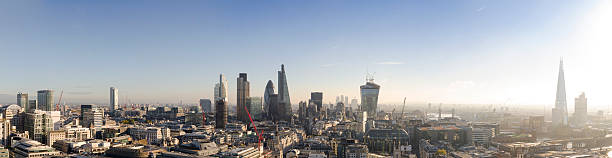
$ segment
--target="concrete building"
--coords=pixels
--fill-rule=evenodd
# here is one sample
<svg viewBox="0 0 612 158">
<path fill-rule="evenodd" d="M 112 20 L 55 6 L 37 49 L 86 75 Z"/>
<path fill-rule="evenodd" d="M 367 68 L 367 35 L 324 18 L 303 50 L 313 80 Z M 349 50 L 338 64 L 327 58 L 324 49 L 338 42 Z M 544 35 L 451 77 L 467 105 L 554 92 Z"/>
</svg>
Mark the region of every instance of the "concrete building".
<svg viewBox="0 0 612 158">
<path fill-rule="evenodd" d="M 409 136 L 407 132 L 403 129 L 372 129 L 367 131 L 366 135 L 364 139 L 368 147 L 369 152 L 373 153 L 384 154 L 388 154 L 390 155 L 394 153 L 394 151 L 400 148 L 400 146 L 409 145 Z"/>
<path fill-rule="evenodd" d="M 15 158 L 40 158 L 56 156 L 60 154 L 60 152 L 49 146 L 47 146 L 37 141 L 28 139 L 27 138 L 15 137 L 17 138 L 13 138 L 14 142 L 12 148 L 13 146 L 13 153 Z"/>
<path fill-rule="evenodd" d="M 170 139 L 170 132 L 168 128 L 152 127 L 148 127 L 144 128 L 131 128 L 128 130 L 131 137 L 132 135 L 133 140 L 147 140 L 147 143 L 151 144 L 154 143 L 161 143 L 163 139 L 164 140 L 166 139 Z"/>
<path fill-rule="evenodd" d="M 483 146 L 488 146 L 490 143 L 494 135 L 494 131 L 492 129 L 488 128 L 473 128 L 472 130 L 472 134 L 473 140 L 476 145 Z"/>
<path fill-rule="evenodd" d="M 48 146 L 53 146 L 54 142 L 56 142 L 58 140 L 62 140 L 66 138 L 66 131 L 62 130 L 55 130 L 53 131 L 49 131 L 46 138 L 45 144 Z"/>
<path fill-rule="evenodd" d="M 28 131 L 30 139 L 40 142 L 45 142 L 48 132 L 49 132 L 53 130 L 53 125 L 51 117 L 49 116 L 45 113 L 35 112 L 37 113 L 26 113 L 25 116 L 24 127 L 25 131 Z"/>
<path fill-rule="evenodd" d="M 573 118 L 574 119 L 573 122 L 576 127 L 583 127 L 586 125 L 587 119 L 587 99 L 584 92 L 579 96 L 580 97 L 575 98 L 575 110 Z"/>
<path fill-rule="evenodd" d="M 85 128 L 80 125 L 78 119 L 74 119 L 72 123 L 66 126 L 65 126 L 63 130 L 66 132 L 65 137 L 65 138 L 77 141 L 85 140 L 89 139 L 93 137 L 92 133 L 89 128 Z"/>
<path fill-rule="evenodd" d="M 432 143 L 443 143 L 451 145 L 456 148 L 468 145 L 472 145 L 472 132 L 471 128 L 460 128 L 456 126 L 452 125 L 447 125 L 443 126 L 425 127 L 421 127 L 416 129 L 415 138 L 417 140 L 422 140 L 420 139 L 428 140 Z"/>
</svg>

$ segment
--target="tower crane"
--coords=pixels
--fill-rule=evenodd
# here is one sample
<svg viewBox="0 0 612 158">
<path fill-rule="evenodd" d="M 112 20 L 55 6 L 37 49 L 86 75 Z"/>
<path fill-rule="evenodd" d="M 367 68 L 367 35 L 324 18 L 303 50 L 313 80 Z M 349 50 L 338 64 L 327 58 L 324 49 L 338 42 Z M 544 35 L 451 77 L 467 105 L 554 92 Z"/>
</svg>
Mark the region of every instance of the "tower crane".
<svg viewBox="0 0 612 158">
<path fill-rule="evenodd" d="M 63 89 L 60 94 L 60 96 L 56 105 L 55 110 L 56 111 L 60 111 L 60 107 L 59 106 L 61 102 L 63 95 Z"/>
</svg>

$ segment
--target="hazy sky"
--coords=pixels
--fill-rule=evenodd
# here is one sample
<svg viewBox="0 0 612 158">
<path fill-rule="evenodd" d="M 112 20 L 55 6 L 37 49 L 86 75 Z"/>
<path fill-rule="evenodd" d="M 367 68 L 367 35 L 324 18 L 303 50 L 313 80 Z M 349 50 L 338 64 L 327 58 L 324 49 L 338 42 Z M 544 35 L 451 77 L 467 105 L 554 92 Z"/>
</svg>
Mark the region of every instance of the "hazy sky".
<svg viewBox="0 0 612 158">
<path fill-rule="evenodd" d="M 375 81 L 381 85 L 380 103 L 400 103 L 403 97 L 414 103 L 441 102 L 445 103 L 516 104 L 554 104 L 559 58 L 564 57 L 569 108 L 573 109 L 573 98 L 585 91 L 590 105 L 601 106 L 611 105 L 612 69 L 612 3 L 605 1 L 519 1 L 515 0 L 501 1 L 340 1 L 132 1 L 0 1 L 0 58 L 2 62 L 0 89 L 0 103 L 14 103 L 17 91 L 27 92 L 34 96 L 36 90 L 44 89 L 63 90 L 67 103 L 87 103 L 108 104 L 110 86 L 118 86 L 121 104 L 128 98 L 135 103 L 177 103 L 181 99 L 185 103 L 194 103 L 200 98 L 211 98 L 218 73 L 225 73 L 229 82 L 231 102 L 235 102 L 236 77 L 239 72 L 247 72 L 251 85 L 251 96 L 262 96 L 267 79 L 276 82 L 280 64 L 285 64 L 291 97 L 294 103 L 306 99 L 311 91 L 323 91 L 325 102 L 335 101 L 335 96 L 342 94 L 354 97 L 359 95 L 358 87 L 364 83 L 366 72 L 374 73 Z"/>
</svg>

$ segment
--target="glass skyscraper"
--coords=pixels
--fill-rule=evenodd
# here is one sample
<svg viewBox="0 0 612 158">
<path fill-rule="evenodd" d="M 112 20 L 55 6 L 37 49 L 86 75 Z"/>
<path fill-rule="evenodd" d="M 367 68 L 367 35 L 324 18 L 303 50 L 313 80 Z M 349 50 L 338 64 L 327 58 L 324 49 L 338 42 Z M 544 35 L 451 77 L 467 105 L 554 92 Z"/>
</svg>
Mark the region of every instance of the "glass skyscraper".
<svg viewBox="0 0 612 158">
<path fill-rule="evenodd" d="M 380 86 L 374 83 L 372 79 L 368 79 L 368 80 L 365 85 L 360 86 L 361 100 L 361 111 L 366 111 L 368 115 L 368 118 L 375 118 L 377 113 L 377 105 L 380 87 Z"/>
<path fill-rule="evenodd" d="M 53 106 L 54 106 L 53 94 L 53 90 L 40 90 L 37 92 L 38 108 L 40 110 L 48 111 L 52 111 L 54 110 Z"/>
</svg>

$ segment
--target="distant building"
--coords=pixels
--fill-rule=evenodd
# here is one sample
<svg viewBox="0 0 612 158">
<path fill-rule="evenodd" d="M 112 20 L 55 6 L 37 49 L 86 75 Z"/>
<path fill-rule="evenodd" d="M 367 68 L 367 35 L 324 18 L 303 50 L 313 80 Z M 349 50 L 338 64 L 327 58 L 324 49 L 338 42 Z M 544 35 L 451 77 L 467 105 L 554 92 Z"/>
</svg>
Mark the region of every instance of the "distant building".
<svg viewBox="0 0 612 158">
<path fill-rule="evenodd" d="M 66 138 L 66 132 L 62 130 L 58 130 L 56 131 L 49 131 L 45 143 L 48 146 L 53 146 L 54 142 L 58 140 L 62 140 Z"/>
<path fill-rule="evenodd" d="M 323 103 L 323 93 L 321 92 L 311 92 L 311 96 L 310 98 L 313 103 L 316 104 L 317 108 L 318 109 L 322 109 Z M 317 112 L 319 112 L 318 110 Z"/>
<path fill-rule="evenodd" d="M 456 126 L 452 125 L 447 125 L 445 126 L 421 127 L 416 129 L 416 140 L 419 140 L 423 139 L 428 140 L 433 143 L 437 143 L 444 142 L 456 148 L 472 144 L 472 132 L 471 128 L 460 128 Z"/>
<path fill-rule="evenodd" d="M 561 60 L 560 62 L 558 80 L 556 97 L 555 106 L 552 111 L 552 122 L 554 127 L 567 126 L 568 124 L 568 119 L 567 104 L 566 95 L 565 84 L 563 66 L 563 61 Z"/>
<path fill-rule="evenodd" d="M 211 100 L 209 99 L 200 99 L 200 105 L 202 109 L 203 112 L 206 113 L 210 113 L 214 111 L 212 111 Z"/>
<path fill-rule="evenodd" d="M 271 105 L 270 95 L 276 94 L 275 93 L 273 81 L 269 80 L 266 85 L 264 94 L 263 107 L 264 112 L 266 115 L 266 117 L 270 117 L 270 109 Z"/>
<path fill-rule="evenodd" d="M 368 80 L 365 85 L 360 86 L 361 98 L 361 110 L 363 111 L 367 111 L 368 115 L 368 118 L 376 118 L 377 110 L 378 97 L 380 88 L 380 86 L 374 83 L 372 79 L 368 79 Z"/>
<path fill-rule="evenodd" d="M 38 108 L 39 110 L 48 111 L 53 111 L 55 110 L 54 105 L 53 94 L 53 90 L 40 90 L 37 92 Z"/>
<path fill-rule="evenodd" d="M 587 99 L 584 92 L 579 96 L 580 97 L 575 98 L 575 106 L 574 121 L 573 121 L 577 127 L 583 127 L 586 125 L 587 119 Z"/>
<path fill-rule="evenodd" d="M 17 96 L 17 105 L 21 107 L 25 108 L 29 105 L 28 103 L 29 99 L 28 98 L 28 94 L 26 93 L 18 93 Z"/>
<path fill-rule="evenodd" d="M 283 120 L 289 121 L 291 119 L 292 113 L 291 104 L 288 86 L 284 65 L 281 65 L 281 69 L 278 73 L 278 103 L 279 107 L 281 107 L 283 116 Z"/>
<path fill-rule="evenodd" d="M 472 129 L 472 133 L 473 141 L 474 141 L 476 145 L 484 146 L 488 146 L 494 136 L 494 131 L 490 128 L 474 128 Z"/>
<path fill-rule="evenodd" d="M 249 118 L 246 111 L 249 107 L 248 107 L 247 103 L 246 105 L 247 99 L 250 95 L 250 87 L 249 82 L 247 79 L 247 74 L 245 73 L 239 73 L 239 77 L 237 79 L 237 100 L 236 105 L 237 118 L 238 120 L 244 122 L 242 123 L 247 123 L 249 122 Z"/>
<path fill-rule="evenodd" d="M 32 113 L 36 110 L 38 110 L 38 104 L 37 100 L 31 100 L 27 103 L 29 103 L 29 105 L 23 108 L 27 109 L 25 110 L 27 114 L 28 113 Z"/>
<path fill-rule="evenodd" d="M 409 145 L 409 136 L 407 132 L 403 129 L 372 129 L 367 132 L 365 139 L 365 142 L 367 145 L 369 152 L 373 153 L 384 154 L 393 154 L 395 150 L 399 150 L 400 146 Z"/>
<path fill-rule="evenodd" d="M 225 98 L 217 98 L 215 101 L 215 119 L 216 125 L 215 123 L 215 128 L 220 129 L 224 129 L 226 124 L 227 124 L 228 118 L 228 114 L 226 100 Z"/>
<path fill-rule="evenodd" d="M 216 84 L 214 90 L 214 98 L 226 98 L 227 100 L 228 94 L 228 83 L 224 75 L 222 74 L 220 74 L 219 79 L 219 83 Z"/>
<path fill-rule="evenodd" d="M 13 156 L 16 158 L 40 158 L 57 156 L 61 153 L 60 152 L 49 146 L 47 146 L 41 143 L 34 140 L 31 140 L 26 138 L 16 137 L 17 138 L 13 138 L 15 142 L 13 145 Z"/>
<path fill-rule="evenodd" d="M 277 121 L 284 120 L 284 114 L 282 114 L 284 110 L 285 109 L 280 106 L 282 105 L 279 105 L 278 94 L 273 94 L 269 95 L 270 102 L 268 103 L 270 107 L 269 111 L 270 119 L 274 121 Z"/>
<path fill-rule="evenodd" d="M 119 108 L 118 99 L 118 89 L 114 87 L 110 87 L 110 110 L 113 111 L 117 110 Z"/>
<path fill-rule="evenodd" d="M 81 125 L 84 127 L 100 129 L 103 125 L 104 117 L 104 110 L 101 108 L 94 108 L 93 105 L 81 105 Z"/>
<path fill-rule="evenodd" d="M 253 120 L 263 120 L 263 106 L 262 97 L 248 97 L 246 101 L 246 104 L 248 108 L 248 110 Z M 246 124 L 250 124 L 250 120 L 249 122 Z M 247 118 L 248 120 L 248 115 Z"/>
<path fill-rule="evenodd" d="M 40 113 L 36 112 L 38 113 L 26 113 L 25 116 L 24 127 L 25 131 L 28 131 L 30 139 L 40 142 L 45 142 L 48 132 L 52 131 L 53 130 L 53 126 L 52 119 L 50 116 L 45 113 Z"/>
<path fill-rule="evenodd" d="M 183 108 L 177 107 L 159 107 L 154 110 L 148 111 L 147 112 L 147 118 L 151 119 L 160 120 L 176 120 L 185 115 L 184 112 Z"/>
</svg>

